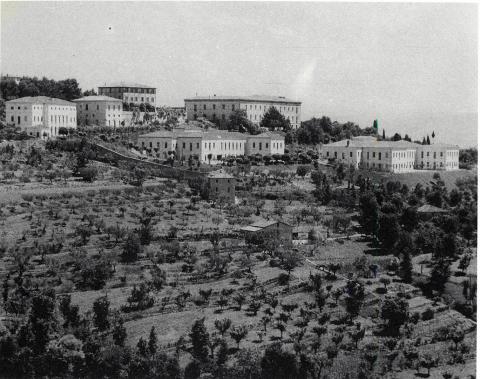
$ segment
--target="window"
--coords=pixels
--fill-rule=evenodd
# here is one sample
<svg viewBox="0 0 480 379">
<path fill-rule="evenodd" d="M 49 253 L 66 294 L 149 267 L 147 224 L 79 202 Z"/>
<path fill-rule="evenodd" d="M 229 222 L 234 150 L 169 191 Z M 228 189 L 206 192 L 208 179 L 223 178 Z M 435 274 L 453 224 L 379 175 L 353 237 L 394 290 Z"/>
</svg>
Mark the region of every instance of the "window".
<svg viewBox="0 0 480 379">
<path fill-rule="evenodd" d="M 335 150 L 334 155 L 334 157 L 337 158 L 337 152 Z"/>
<path fill-rule="evenodd" d="M 353 153 L 351 151 L 350 153 L 350 157 L 352 158 L 353 157 Z"/>
<path fill-rule="evenodd" d="M 168 147 L 168 143 L 166 142 L 165 141 L 164 148 L 166 149 Z"/>
<path fill-rule="evenodd" d="M 376 156 L 376 152 L 372 152 L 372 157 L 375 158 Z"/>
<path fill-rule="evenodd" d="M 182 147 L 184 150 L 186 146 L 185 142 L 183 142 Z"/>
<path fill-rule="evenodd" d="M 327 157 L 329 157 L 329 151 L 327 151 L 326 154 Z"/>
<path fill-rule="evenodd" d="M 14 122 L 14 117 L 12 114 L 11 118 L 11 122 Z"/>
<path fill-rule="evenodd" d="M 342 152 L 342 159 L 345 159 L 345 154 L 346 153 Z"/>
<path fill-rule="evenodd" d="M 434 152 L 434 159 L 436 159 L 436 152 Z"/>
<path fill-rule="evenodd" d="M 88 110 L 88 104 L 85 105 L 85 110 Z"/>
<path fill-rule="evenodd" d="M 424 157 L 424 153 L 422 150 L 421 155 L 422 160 Z"/>
<path fill-rule="evenodd" d="M 443 157 L 443 152 L 440 152 L 440 157 Z"/>
<path fill-rule="evenodd" d="M 214 111 L 216 108 L 216 104 L 212 104 L 214 105 L 212 106 Z"/>
<path fill-rule="evenodd" d="M 381 160 L 381 152 L 379 152 L 379 160 Z"/>
<path fill-rule="evenodd" d="M 222 108 L 224 111 L 225 107 L 225 104 L 222 104 Z"/>
<path fill-rule="evenodd" d="M 203 107 L 204 110 L 206 110 L 206 104 L 204 104 Z"/>
<path fill-rule="evenodd" d="M 367 153 L 367 159 L 369 159 L 369 157 L 370 153 L 368 151 Z"/>
<path fill-rule="evenodd" d="M 197 143 L 197 149 L 201 148 L 200 147 L 200 143 Z"/>
<path fill-rule="evenodd" d="M 255 147 L 255 143 L 254 141 L 252 145 L 253 147 L 254 149 Z"/>
<path fill-rule="evenodd" d="M 268 150 L 269 145 L 270 144 L 266 143 L 266 147 Z"/>
</svg>

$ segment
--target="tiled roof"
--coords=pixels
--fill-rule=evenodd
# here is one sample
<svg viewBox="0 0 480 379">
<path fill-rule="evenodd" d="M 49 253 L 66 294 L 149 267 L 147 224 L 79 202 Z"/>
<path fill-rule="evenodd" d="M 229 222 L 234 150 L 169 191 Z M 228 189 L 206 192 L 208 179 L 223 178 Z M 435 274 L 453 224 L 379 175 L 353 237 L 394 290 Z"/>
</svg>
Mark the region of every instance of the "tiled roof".
<svg viewBox="0 0 480 379">
<path fill-rule="evenodd" d="M 417 207 L 417 212 L 422 213 L 447 213 L 448 211 L 437 207 L 429 204 L 425 204 L 418 208 Z"/>
<path fill-rule="evenodd" d="M 276 133 L 268 131 L 257 135 L 250 135 L 249 138 L 268 138 L 279 139 L 284 140 L 285 138 L 283 135 Z"/>
<path fill-rule="evenodd" d="M 233 101 L 256 102 L 260 102 L 283 103 L 294 103 L 300 105 L 301 102 L 283 97 L 275 96 L 253 95 L 251 96 L 198 96 L 187 98 L 186 97 L 185 101 Z"/>
<path fill-rule="evenodd" d="M 109 101 L 122 102 L 122 100 L 107 96 L 88 96 L 73 100 L 74 102 L 89 101 Z"/>
<path fill-rule="evenodd" d="M 425 149 L 438 147 L 442 148 L 446 148 L 459 149 L 459 147 L 458 145 L 443 143 L 432 143 L 434 144 L 426 145 L 417 145 L 418 148 L 422 148 Z"/>
<path fill-rule="evenodd" d="M 166 131 L 155 131 L 150 133 L 144 134 L 139 136 L 139 138 L 146 137 L 156 138 L 165 137 L 170 138 L 174 138 L 174 133 L 170 131 Z"/>
<path fill-rule="evenodd" d="M 110 87 L 124 87 L 143 88 L 156 88 L 154 87 L 137 83 L 129 82 L 113 82 L 115 83 L 110 83 L 108 84 L 100 85 L 99 88 Z"/>
<path fill-rule="evenodd" d="M 38 103 L 45 104 L 64 105 L 75 106 L 75 104 L 69 101 L 64 100 L 62 99 L 54 98 L 43 96 L 38 96 L 34 97 L 25 97 L 19 98 L 5 102 L 8 103 L 12 102 L 19 103 Z"/>
<path fill-rule="evenodd" d="M 224 178 L 233 179 L 234 177 L 226 172 L 222 170 L 216 170 L 218 171 L 213 171 L 208 174 L 207 176 L 210 178 Z"/>
<path fill-rule="evenodd" d="M 400 140 L 402 141 L 391 141 L 377 140 L 374 138 L 359 139 L 355 138 L 356 139 L 347 139 L 331 143 L 324 145 L 324 147 L 347 147 L 348 142 L 348 147 L 367 148 L 365 147 L 386 148 L 398 148 L 405 149 L 410 148 L 415 149 L 422 145 L 419 145 L 411 142 Z"/>
<path fill-rule="evenodd" d="M 246 140 L 247 136 L 241 133 L 235 132 L 231 132 L 220 130 L 210 130 L 204 133 L 203 134 L 203 138 L 207 140 L 218 140 L 222 139 L 233 140 Z"/>
</svg>

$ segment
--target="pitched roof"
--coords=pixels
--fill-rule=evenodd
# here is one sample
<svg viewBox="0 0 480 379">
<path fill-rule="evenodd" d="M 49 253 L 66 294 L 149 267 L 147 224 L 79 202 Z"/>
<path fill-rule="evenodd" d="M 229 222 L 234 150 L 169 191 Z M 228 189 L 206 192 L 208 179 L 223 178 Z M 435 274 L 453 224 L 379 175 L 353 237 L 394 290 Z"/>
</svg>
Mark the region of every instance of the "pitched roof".
<svg viewBox="0 0 480 379">
<path fill-rule="evenodd" d="M 288 226 L 292 226 L 280 220 L 261 220 L 249 225 L 241 228 L 240 230 L 244 231 L 255 232 L 260 231 L 266 228 L 267 227 L 280 223 Z"/>
<path fill-rule="evenodd" d="M 250 96 L 219 96 L 213 95 L 215 96 L 197 96 L 183 99 L 186 101 L 232 101 L 255 102 L 260 102 L 283 103 L 293 103 L 297 105 L 301 105 L 301 102 L 283 97 L 279 96 L 254 95 Z"/>
<path fill-rule="evenodd" d="M 109 84 L 105 83 L 104 85 L 100 85 L 99 88 L 110 87 L 124 87 L 143 88 L 156 88 L 154 87 L 137 83 L 129 82 L 114 82 Z"/>
<path fill-rule="evenodd" d="M 91 101 L 109 101 L 122 102 L 122 100 L 115 98 L 107 96 L 100 95 L 98 96 L 87 96 L 77 99 L 73 100 L 74 102 Z"/>
<path fill-rule="evenodd" d="M 284 140 L 285 138 L 284 136 L 278 133 L 274 133 L 274 132 L 269 131 L 256 135 L 249 135 L 249 138 L 267 138 L 280 139 Z"/>
<path fill-rule="evenodd" d="M 160 131 L 156 131 L 144 134 L 139 136 L 139 138 L 145 137 L 156 138 L 166 137 L 167 138 L 174 138 L 174 133 L 170 131 L 164 130 Z"/>
<path fill-rule="evenodd" d="M 371 147 L 380 148 L 392 148 L 409 149 L 407 148 L 416 149 L 420 145 L 410 142 L 402 140 L 400 141 L 392 141 L 376 140 L 376 138 L 365 138 L 363 139 L 356 138 L 352 139 L 347 139 L 331 143 L 324 145 L 324 147 L 347 147 L 348 143 L 348 147 L 363 148 Z"/>
<path fill-rule="evenodd" d="M 220 130 L 210 130 L 203 133 L 203 139 L 210 140 L 218 140 L 222 139 L 233 140 L 246 140 L 247 138 L 244 134 L 236 132 L 231 132 Z"/>
<path fill-rule="evenodd" d="M 426 145 L 416 145 L 421 149 L 425 149 L 438 147 L 442 148 L 446 148 L 459 149 L 459 146 L 457 145 L 445 143 L 432 143 L 434 144 Z"/>
<path fill-rule="evenodd" d="M 447 213 L 448 211 L 437 207 L 429 204 L 424 204 L 426 205 L 423 205 L 418 208 L 417 207 L 417 212 L 422 213 Z"/>
<path fill-rule="evenodd" d="M 208 174 L 207 176 L 210 178 L 220 178 L 233 179 L 234 177 L 226 172 L 222 170 L 216 170 L 218 171 L 213 171 Z"/>
<path fill-rule="evenodd" d="M 53 98 L 45 96 L 37 96 L 35 97 L 24 97 L 11 100 L 7 101 L 6 103 L 14 102 L 17 103 L 38 103 L 45 104 L 64 105 L 75 106 L 75 104 L 69 101 L 63 100 L 64 99 Z"/>
</svg>

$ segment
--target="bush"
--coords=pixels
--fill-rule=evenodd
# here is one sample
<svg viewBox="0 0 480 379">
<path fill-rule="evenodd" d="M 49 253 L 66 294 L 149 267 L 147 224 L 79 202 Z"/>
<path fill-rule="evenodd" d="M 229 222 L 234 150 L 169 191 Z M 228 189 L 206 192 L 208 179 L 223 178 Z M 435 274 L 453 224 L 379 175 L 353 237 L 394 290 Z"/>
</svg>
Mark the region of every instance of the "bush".
<svg viewBox="0 0 480 379">
<path fill-rule="evenodd" d="M 282 286 L 287 285 L 289 283 L 289 279 L 290 279 L 289 275 L 285 273 L 280 273 L 277 279 L 278 280 L 278 284 Z"/>
<path fill-rule="evenodd" d="M 89 182 L 93 182 L 96 178 L 98 174 L 97 169 L 94 167 L 85 167 L 79 169 L 78 173 L 82 180 Z"/>
<path fill-rule="evenodd" d="M 410 316 L 410 320 L 413 324 L 417 324 L 420 319 L 420 314 L 419 312 L 415 312 Z"/>
<path fill-rule="evenodd" d="M 434 315 L 434 311 L 433 309 L 429 307 L 423 312 L 422 313 L 422 320 L 425 321 L 433 319 Z"/>
</svg>

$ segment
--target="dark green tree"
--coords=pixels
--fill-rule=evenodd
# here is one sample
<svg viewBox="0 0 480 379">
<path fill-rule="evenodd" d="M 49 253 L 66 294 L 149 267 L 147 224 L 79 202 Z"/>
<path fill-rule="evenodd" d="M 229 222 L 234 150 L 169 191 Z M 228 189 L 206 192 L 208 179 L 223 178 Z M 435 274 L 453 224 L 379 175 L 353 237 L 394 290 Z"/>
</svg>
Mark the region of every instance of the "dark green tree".
<svg viewBox="0 0 480 379">
<path fill-rule="evenodd" d="M 276 108 L 272 106 L 267 111 L 264 115 L 260 123 L 260 127 L 265 128 L 271 131 L 281 131 L 286 132 L 291 129 L 290 123 Z"/>
</svg>

